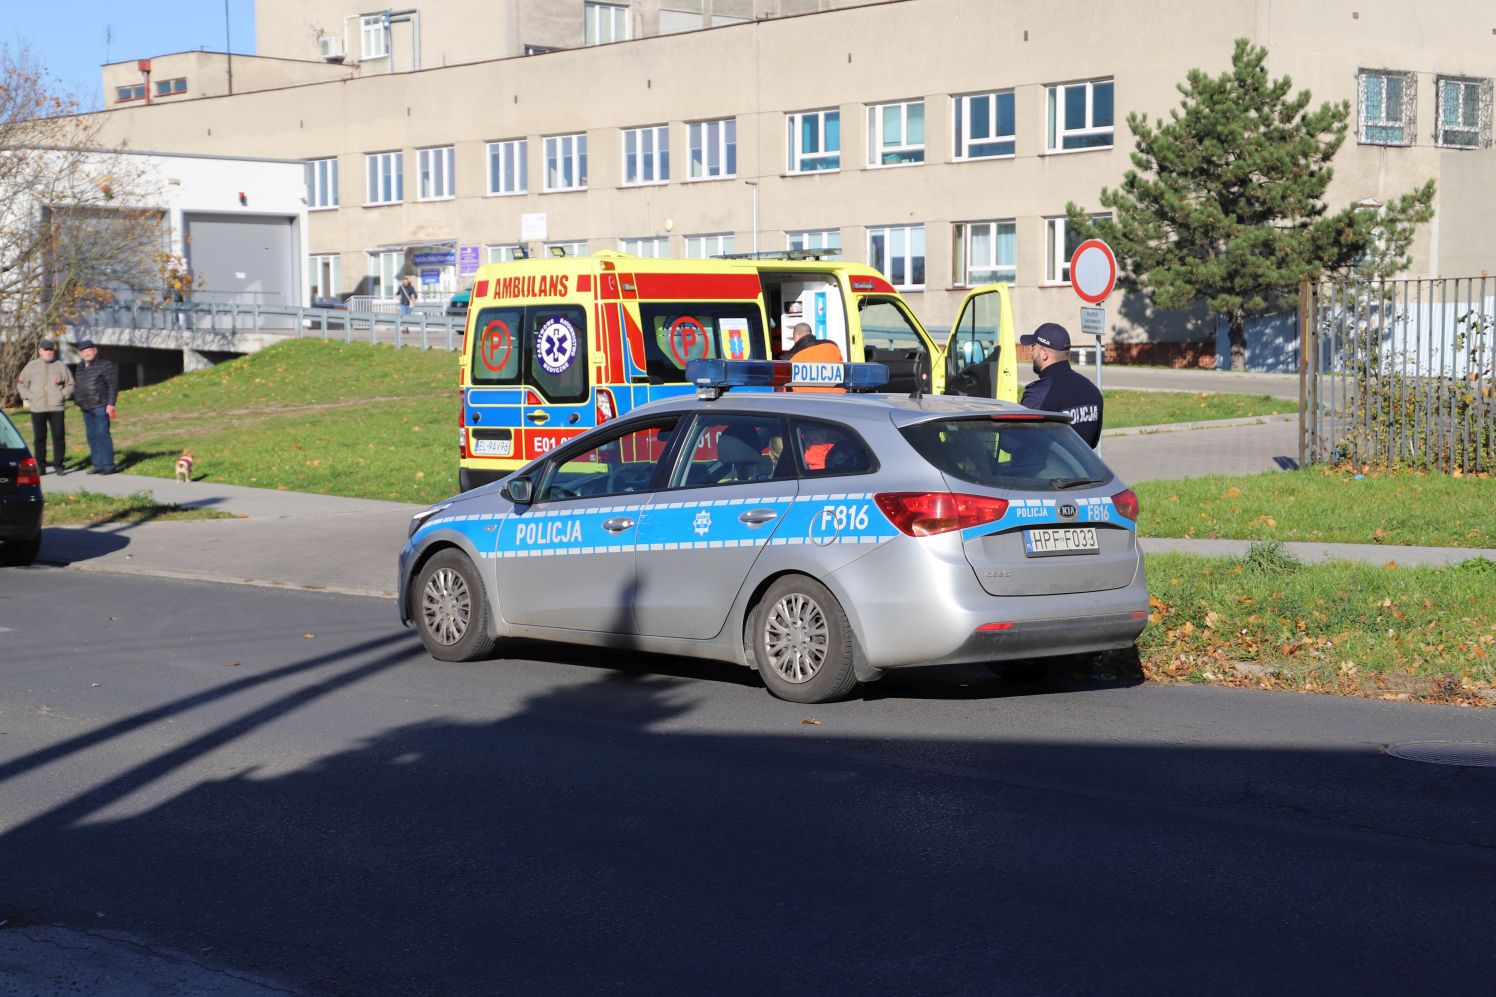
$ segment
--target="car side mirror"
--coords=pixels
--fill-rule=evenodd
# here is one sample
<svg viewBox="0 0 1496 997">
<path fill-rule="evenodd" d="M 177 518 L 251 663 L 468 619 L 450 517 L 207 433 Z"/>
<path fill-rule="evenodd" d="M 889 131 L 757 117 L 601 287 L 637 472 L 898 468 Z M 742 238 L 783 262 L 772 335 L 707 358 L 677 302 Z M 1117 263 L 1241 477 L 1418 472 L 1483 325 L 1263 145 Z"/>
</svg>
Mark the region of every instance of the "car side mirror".
<svg viewBox="0 0 1496 997">
<path fill-rule="evenodd" d="M 508 480 L 505 484 L 503 490 L 503 495 L 516 505 L 527 505 L 531 503 L 533 498 L 533 482 L 527 477 L 516 477 Z"/>
</svg>

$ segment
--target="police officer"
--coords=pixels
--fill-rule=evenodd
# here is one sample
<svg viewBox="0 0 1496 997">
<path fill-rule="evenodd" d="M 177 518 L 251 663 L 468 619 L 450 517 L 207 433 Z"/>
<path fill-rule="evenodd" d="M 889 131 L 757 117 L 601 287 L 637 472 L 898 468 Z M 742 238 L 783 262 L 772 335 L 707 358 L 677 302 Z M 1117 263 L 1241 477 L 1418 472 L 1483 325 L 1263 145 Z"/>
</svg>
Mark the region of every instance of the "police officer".
<svg viewBox="0 0 1496 997">
<path fill-rule="evenodd" d="M 1102 423 L 1103 401 L 1100 391 L 1089 379 L 1072 369 L 1069 360 L 1070 340 L 1067 330 L 1057 323 L 1043 323 L 1033 334 L 1020 337 L 1020 342 L 1032 347 L 1032 366 L 1039 379 L 1028 384 L 1021 401 L 1025 407 L 1069 415 L 1076 432 L 1094 449 L 1098 445 Z"/>
</svg>

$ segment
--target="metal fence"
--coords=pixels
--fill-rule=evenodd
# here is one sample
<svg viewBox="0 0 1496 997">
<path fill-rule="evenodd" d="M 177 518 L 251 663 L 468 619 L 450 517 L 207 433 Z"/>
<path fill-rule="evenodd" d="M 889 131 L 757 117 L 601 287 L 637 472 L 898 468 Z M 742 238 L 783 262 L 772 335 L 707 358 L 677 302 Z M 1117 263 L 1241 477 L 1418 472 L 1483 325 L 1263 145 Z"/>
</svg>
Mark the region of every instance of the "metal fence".
<svg viewBox="0 0 1496 997">
<path fill-rule="evenodd" d="M 1301 383 L 1300 464 L 1322 462 L 1404 466 L 1466 473 L 1496 471 L 1496 278 L 1476 278 L 1333 282 L 1301 288 Z"/>
<path fill-rule="evenodd" d="M 210 336 L 258 334 L 364 342 L 452 350 L 460 349 L 466 320 L 425 309 L 402 317 L 397 313 L 302 307 L 211 300 L 180 304 L 166 304 L 137 301 L 114 302 L 88 312 L 71 325 L 76 333 L 90 329 L 118 329 L 182 334 L 190 347 L 194 332 Z M 200 347 L 209 350 L 221 348 L 217 343 L 203 342 Z"/>
</svg>

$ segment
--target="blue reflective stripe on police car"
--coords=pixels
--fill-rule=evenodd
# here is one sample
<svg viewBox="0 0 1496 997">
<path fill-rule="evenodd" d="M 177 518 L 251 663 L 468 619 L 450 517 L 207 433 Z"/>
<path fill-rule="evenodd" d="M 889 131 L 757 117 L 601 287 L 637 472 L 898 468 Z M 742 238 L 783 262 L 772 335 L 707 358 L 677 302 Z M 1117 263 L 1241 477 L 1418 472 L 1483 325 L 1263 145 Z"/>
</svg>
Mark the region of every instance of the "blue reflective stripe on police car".
<svg viewBox="0 0 1496 997">
<path fill-rule="evenodd" d="M 878 507 L 871 493 L 827 493 L 798 497 L 772 541 L 774 545 L 810 544 L 825 546 L 833 543 L 852 544 L 878 544 L 894 539 L 899 532 Z"/>
<path fill-rule="evenodd" d="M 1110 497 L 1083 497 L 1069 500 L 1047 499 L 1013 499 L 1001 519 L 965 529 L 960 533 L 964 542 L 1022 526 L 1039 525 L 1056 525 L 1067 526 L 1103 524 L 1118 526 L 1135 531 L 1136 523 L 1118 513 Z M 1060 508 L 1065 505 L 1075 505 L 1075 515 L 1067 517 L 1060 514 Z"/>
</svg>

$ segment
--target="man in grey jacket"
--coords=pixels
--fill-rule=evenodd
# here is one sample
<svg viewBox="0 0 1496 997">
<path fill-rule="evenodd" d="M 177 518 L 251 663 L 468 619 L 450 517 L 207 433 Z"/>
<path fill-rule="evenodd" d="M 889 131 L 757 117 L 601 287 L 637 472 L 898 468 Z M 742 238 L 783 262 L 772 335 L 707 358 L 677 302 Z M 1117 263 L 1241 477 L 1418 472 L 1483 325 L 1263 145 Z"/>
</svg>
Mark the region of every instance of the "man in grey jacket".
<svg viewBox="0 0 1496 997">
<path fill-rule="evenodd" d="M 65 474 L 65 431 L 64 408 L 66 400 L 74 396 L 74 378 L 69 368 L 57 359 L 57 345 L 50 340 L 39 343 L 38 356 L 23 367 L 17 382 L 19 395 L 30 411 L 33 434 L 33 455 L 43 474 L 47 467 L 47 434 L 50 427 L 53 450 L 52 467 L 57 475 Z"/>
<path fill-rule="evenodd" d="M 115 404 L 118 393 L 118 372 L 113 362 L 99 356 L 97 346 L 90 340 L 84 340 L 76 344 L 83 362 L 77 373 L 74 394 L 75 401 L 82 411 L 89 445 L 92 465 L 87 474 L 115 474 L 116 469 L 110 422 L 115 416 Z"/>
</svg>

